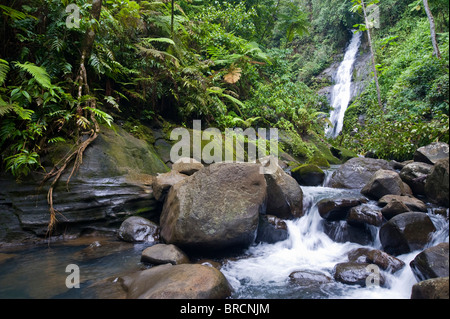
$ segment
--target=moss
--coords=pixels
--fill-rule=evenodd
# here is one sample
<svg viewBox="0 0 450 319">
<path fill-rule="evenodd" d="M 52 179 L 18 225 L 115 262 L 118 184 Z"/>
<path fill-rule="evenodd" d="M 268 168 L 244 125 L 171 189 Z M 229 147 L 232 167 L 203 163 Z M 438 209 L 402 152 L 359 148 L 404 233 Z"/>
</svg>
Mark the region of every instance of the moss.
<svg viewBox="0 0 450 319">
<path fill-rule="evenodd" d="M 303 164 L 293 169 L 292 172 L 294 174 L 298 174 L 302 175 L 306 174 L 315 173 L 324 174 L 323 170 L 318 166 L 314 164 Z"/>
<path fill-rule="evenodd" d="M 326 158 L 318 156 L 314 156 L 314 157 L 310 159 L 307 163 L 308 164 L 313 164 L 323 168 L 330 168 L 330 165 Z"/>
<path fill-rule="evenodd" d="M 358 155 L 354 152 L 350 150 L 340 147 L 332 147 L 331 150 L 335 157 L 339 158 L 343 163 L 347 161 L 352 158 L 358 157 Z"/>
</svg>

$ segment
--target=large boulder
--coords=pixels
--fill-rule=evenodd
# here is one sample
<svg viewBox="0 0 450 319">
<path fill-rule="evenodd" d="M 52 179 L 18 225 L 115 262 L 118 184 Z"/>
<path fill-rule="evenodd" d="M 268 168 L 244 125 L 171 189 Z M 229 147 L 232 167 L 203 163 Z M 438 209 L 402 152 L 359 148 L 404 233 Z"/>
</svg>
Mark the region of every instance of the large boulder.
<svg viewBox="0 0 450 319">
<path fill-rule="evenodd" d="M 156 265 L 169 263 L 173 265 L 189 263 L 189 259 L 186 254 L 177 247 L 173 245 L 157 244 L 152 246 L 145 249 L 144 250 L 141 255 L 141 261 L 149 263 Z"/>
<path fill-rule="evenodd" d="M 359 285 L 364 287 L 367 286 L 367 283 L 372 284 L 376 284 L 376 282 L 381 286 L 384 286 L 385 282 L 385 278 L 381 272 L 375 273 L 373 270 L 373 265 L 365 263 L 348 262 L 336 264 L 333 270 L 334 275 L 334 279 L 339 282 L 350 285 Z M 372 281 L 376 275 L 378 280 L 372 282 Z M 367 277 L 371 276 L 371 278 Z"/>
<path fill-rule="evenodd" d="M 421 195 L 425 195 L 425 184 L 427 176 L 429 175 L 433 166 L 429 164 L 421 162 L 414 162 L 406 165 L 402 168 L 400 172 L 400 176 L 403 181 L 409 185 L 414 194 Z"/>
<path fill-rule="evenodd" d="M 435 246 L 426 249 L 417 255 L 410 263 L 410 265 L 415 276 L 419 281 L 440 277 L 449 277 L 449 243 L 442 243 Z"/>
<path fill-rule="evenodd" d="M 390 194 L 395 195 L 404 195 L 412 193 L 409 188 L 402 180 L 397 172 L 389 170 L 378 170 L 371 178 L 361 191 L 364 195 L 374 199 L 379 199 L 386 195 Z"/>
<path fill-rule="evenodd" d="M 428 177 L 425 186 L 425 193 L 429 200 L 437 204 L 447 207 L 449 207 L 449 157 L 439 160 L 435 164 Z"/>
<path fill-rule="evenodd" d="M 329 185 L 335 188 L 362 189 L 370 180 L 375 172 L 381 169 L 388 170 L 393 170 L 392 164 L 385 160 L 380 159 L 362 158 L 352 158 L 338 168 L 332 175 Z"/>
<path fill-rule="evenodd" d="M 449 277 L 444 277 L 440 278 L 435 278 L 422 281 L 418 282 L 419 283 L 414 284 L 412 288 L 411 299 L 449 299 Z"/>
<path fill-rule="evenodd" d="M 314 164 L 304 164 L 292 169 L 291 174 L 294 179 L 302 186 L 318 186 L 322 185 L 325 179 L 325 174 L 322 169 L 318 166 Z"/>
<path fill-rule="evenodd" d="M 123 221 L 119 229 L 118 234 L 119 239 L 129 242 L 151 242 L 159 240 L 159 226 L 153 222 L 145 218 L 137 216 L 132 216 Z"/>
<path fill-rule="evenodd" d="M 439 160 L 444 159 L 449 157 L 449 145 L 445 143 L 441 142 L 435 142 L 425 146 L 421 147 L 417 149 L 414 155 L 414 162 L 422 162 L 427 163 L 433 165 Z"/>
<path fill-rule="evenodd" d="M 319 285 L 327 284 L 332 282 L 332 278 L 320 272 L 313 271 L 309 270 L 304 270 L 300 271 L 297 271 L 293 272 L 289 275 L 290 281 L 290 282 L 295 284 L 299 286 L 321 286 Z"/>
<path fill-rule="evenodd" d="M 167 264 L 158 266 L 126 276 L 120 278 L 123 287 L 127 292 L 127 299 L 224 299 L 230 296 L 231 292 L 231 288 L 225 276 L 218 270 L 212 267 L 196 264 L 186 264 L 176 265 Z"/>
<path fill-rule="evenodd" d="M 395 256 L 411 252 L 415 250 L 423 249 L 430 239 L 430 236 L 436 229 L 428 215 L 426 213 L 418 212 L 407 212 L 394 217 L 381 227 L 379 233 L 379 237 L 384 251 L 391 255 Z"/>
<path fill-rule="evenodd" d="M 256 236 L 260 213 L 265 213 L 267 184 L 263 174 L 260 174 L 260 166 L 256 164 L 244 163 L 215 163 L 188 177 L 173 186 L 167 196 L 160 219 L 161 235 L 166 243 L 173 244 L 181 248 L 193 249 L 216 250 L 237 246 L 245 247 L 253 243 Z"/>
<path fill-rule="evenodd" d="M 303 208 L 303 193 L 301 188 L 294 178 L 283 171 L 280 166 L 275 171 L 271 173 L 264 174 L 267 185 L 267 206 L 266 210 L 267 214 L 275 215 L 280 218 L 287 219 L 299 218 L 304 215 Z"/>
</svg>

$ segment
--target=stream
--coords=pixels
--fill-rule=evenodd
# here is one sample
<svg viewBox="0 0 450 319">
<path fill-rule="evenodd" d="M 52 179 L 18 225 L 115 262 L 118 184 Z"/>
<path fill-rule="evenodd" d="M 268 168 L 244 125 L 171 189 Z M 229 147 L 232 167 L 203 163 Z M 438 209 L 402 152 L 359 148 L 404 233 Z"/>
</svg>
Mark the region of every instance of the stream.
<svg viewBox="0 0 450 319">
<path fill-rule="evenodd" d="M 364 246 L 350 242 L 338 243 L 330 239 L 323 231 L 323 221 L 318 212 L 316 204 L 323 198 L 361 197 L 359 191 L 355 190 L 328 188 L 326 185 L 318 187 L 303 187 L 305 215 L 298 219 L 286 221 L 289 235 L 286 240 L 273 244 L 262 243 L 251 246 L 240 256 L 223 260 L 222 271 L 234 289 L 231 299 L 308 299 L 338 299 L 342 298 L 387 299 L 410 299 L 412 285 L 417 282 L 408 264 L 421 251 L 416 251 L 396 257 L 407 263 L 405 267 L 394 274 L 384 273 L 387 283 L 384 288 L 375 286 L 365 288 L 347 285 L 331 280 L 327 283 L 308 286 L 299 286 L 290 280 L 289 275 L 296 271 L 309 271 L 333 278 L 332 270 L 337 263 L 346 262 L 348 252 L 358 247 L 382 248 L 378 238 L 378 228 L 373 227 L 375 241 L 369 246 Z M 113 238 L 82 237 L 78 239 L 62 242 L 0 251 L 0 298 L 71 298 L 89 299 L 94 298 L 110 299 L 124 297 L 116 278 L 126 274 L 150 267 L 140 262 L 141 252 L 153 243 L 139 244 L 126 243 Z M 449 222 L 444 216 L 433 214 L 430 207 L 429 214 L 437 230 L 427 246 L 432 246 L 449 240 Z M 66 288 L 66 267 L 69 263 L 79 265 L 81 282 L 79 290 Z M 376 202 L 370 201 L 366 205 L 376 205 Z M 326 173 L 331 174 L 334 168 Z"/>
</svg>

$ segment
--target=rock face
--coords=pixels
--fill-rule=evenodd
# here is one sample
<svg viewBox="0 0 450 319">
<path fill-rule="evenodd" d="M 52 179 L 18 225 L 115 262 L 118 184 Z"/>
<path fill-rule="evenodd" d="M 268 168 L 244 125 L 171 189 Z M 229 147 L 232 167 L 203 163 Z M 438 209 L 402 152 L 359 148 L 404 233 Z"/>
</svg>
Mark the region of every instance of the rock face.
<svg viewBox="0 0 450 319">
<path fill-rule="evenodd" d="M 119 239 L 129 242 L 151 242 L 159 240 L 159 227 L 154 223 L 142 217 L 133 216 L 126 219 L 121 225 L 119 229 L 118 234 Z"/>
<path fill-rule="evenodd" d="M 449 157 L 441 160 L 436 161 L 436 162 L 427 179 L 425 186 L 425 192 L 427 197 L 433 202 L 442 206 L 449 207 Z"/>
<path fill-rule="evenodd" d="M 285 172 L 279 167 L 273 174 L 264 174 L 267 185 L 267 206 L 266 210 L 267 214 L 275 215 L 280 218 L 287 219 L 299 218 L 304 215 L 303 208 L 303 192 L 296 180 Z"/>
<path fill-rule="evenodd" d="M 429 164 L 421 162 L 414 162 L 406 165 L 402 168 L 400 172 L 400 176 L 403 181 L 409 185 L 413 192 L 413 194 L 421 195 L 425 195 L 425 184 L 427 176 L 429 175 L 433 166 Z"/>
<path fill-rule="evenodd" d="M 401 254 L 408 253 L 415 250 L 423 249 L 430 239 L 430 234 L 436 230 L 435 227 L 427 214 L 420 212 L 409 212 L 398 215 L 394 217 L 380 228 L 379 235 L 383 250 L 389 254 L 396 256 Z"/>
<path fill-rule="evenodd" d="M 166 243 L 173 244 L 181 248 L 194 249 L 217 250 L 237 246 L 248 246 L 255 240 L 259 219 L 259 214 L 265 212 L 267 185 L 263 174 L 260 174 L 259 165 L 246 163 L 215 163 L 174 185 L 167 196 L 160 219 L 161 235 Z"/>
<path fill-rule="evenodd" d="M 416 278 L 420 281 L 440 277 L 449 277 L 449 243 L 442 243 L 435 246 L 426 249 L 420 253 L 411 261 L 410 265 Z"/>
<path fill-rule="evenodd" d="M 392 165 L 388 162 L 384 160 L 367 158 L 352 158 L 342 165 L 334 172 L 331 178 L 330 183 L 331 187 L 338 188 L 358 189 L 362 189 L 370 180 L 375 172 L 381 169 L 388 170 L 393 170 Z"/>
<path fill-rule="evenodd" d="M 371 198 L 375 199 L 379 199 L 384 196 L 389 194 L 396 195 L 405 195 L 410 193 L 409 187 L 401 180 L 400 176 L 397 172 L 389 170 L 378 170 L 371 178 L 361 191 L 361 193 Z"/>
<path fill-rule="evenodd" d="M 176 265 L 166 264 L 158 266 L 127 276 L 121 278 L 123 288 L 127 291 L 127 298 L 132 299 L 224 299 L 230 296 L 231 292 L 231 288 L 227 280 L 221 272 L 215 268 L 196 264 L 186 264 Z"/>
<path fill-rule="evenodd" d="M 291 172 L 291 174 L 300 185 L 307 186 L 318 186 L 323 184 L 325 178 L 325 174 L 322 169 L 320 169 L 317 165 L 311 164 L 305 164 L 295 168 Z"/>
<path fill-rule="evenodd" d="M 151 187 L 153 174 L 167 172 L 168 169 L 156 153 L 153 146 L 142 140 L 137 139 L 116 125 L 115 130 L 104 127 L 96 140 L 85 150 L 82 164 L 77 172 L 71 178 L 67 192 L 66 183 L 71 170 L 71 166 L 62 177 L 54 191 L 54 201 L 55 209 L 62 214 L 58 216 L 58 223 L 52 235 L 64 234 L 76 236 L 87 229 L 91 229 L 95 227 L 114 227 L 115 231 L 125 218 L 137 213 L 147 218 L 152 217 L 156 214 L 157 204 Z M 0 198 L 4 198 L 5 204 L 13 210 L 12 216 L 17 219 L 20 225 L 20 231 L 29 233 L 35 236 L 46 236 L 49 219 L 49 213 L 47 199 L 48 184 L 41 191 L 37 190 L 43 175 L 31 175 L 23 184 L 16 184 L 14 179 L 3 176 L 0 179 Z M 43 158 L 43 165 L 47 168 L 56 163 L 71 149 L 71 145 L 62 143 L 57 145 L 51 153 L 52 157 Z"/>
<path fill-rule="evenodd" d="M 411 299 L 449 299 L 449 276 L 444 278 L 438 278 L 430 279 L 414 284 L 412 290 Z"/>
<path fill-rule="evenodd" d="M 157 244 L 147 248 L 142 252 L 141 257 L 141 261 L 157 265 L 171 263 L 169 264 L 175 265 L 189 263 L 189 259 L 186 254 L 177 247 L 173 245 Z"/>
<path fill-rule="evenodd" d="M 335 266 L 333 271 L 335 280 L 346 284 L 353 285 L 359 285 L 365 287 L 369 276 L 374 276 L 374 272 L 370 270 L 374 266 L 369 264 L 363 263 L 349 262 L 344 263 L 340 263 Z M 385 279 L 382 273 L 377 274 L 377 278 L 379 281 L 379 285 L 382 286 L 385 284 Z"/>
<path fill-rule="evenodd" d="M 414 155 L 414 162 L 422 162 L 433 165 L 439 160 L 444 159 L 449 157 L 449 145 L 445 143 L 441 142 L 435 142 L 421 148 L 417 149 Z"/>
</svg>

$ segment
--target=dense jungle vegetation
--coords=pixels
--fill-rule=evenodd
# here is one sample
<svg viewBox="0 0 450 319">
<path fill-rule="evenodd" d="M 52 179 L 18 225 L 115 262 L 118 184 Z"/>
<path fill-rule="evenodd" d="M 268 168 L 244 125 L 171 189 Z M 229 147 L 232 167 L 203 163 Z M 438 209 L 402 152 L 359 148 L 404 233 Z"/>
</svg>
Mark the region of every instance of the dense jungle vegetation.
<svg viewBox="0 0 450 319">
<path fill-rule="evenodd" d="M 417 147 L 437 140 L 448 142 L 449 83 L 449 4 L 447 0 L 430 0 L 429 5 L 434 18 L 440 55 L 434 55 L 429 19 L 421 0 L 382 0 L 378 1 L 344 0 L 247 0 L 243 1 L 181 0 L 141 1 L 119 0 L 2 0 L 0 4 L 0 139 L 2 170 L 21 177 L 41 168 L 41 158 L 57 143 L 71 142 L 79 145 L 78 153 L 65 160 L 73 160 L 95 138 L 102 126 L 120 122 L 130 132 L 138 135 L 142 125 L 160 126 L 177 125 L 192 126 L 192 119 L 201 119 L 204 125 L 223 129 L 227 127 L 276 127 L 289 133 L 296 146 L 291 152 L 306 162 L 320 151 L 315 142 L 344 147 L 362 155 L 369 151 L 379 157 L 400 160 L 408 159 Z M 317 76 L 342 53 L 351 36 L 351 30 L 357 28 L 366 33 L 367 27 L 356 7 L 376 3 L 380 9 L 379 27 L 370 29 L 380 88 L 382 108 L 378 105 L 375 81 L 371 82 L 348 109 L 343 133 L 335 141 L 327 139 L 324 132 L 330 108 L 326 98 L 317 94 L 318 90 L 327 85 Z"/>
</svg>

